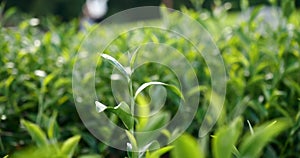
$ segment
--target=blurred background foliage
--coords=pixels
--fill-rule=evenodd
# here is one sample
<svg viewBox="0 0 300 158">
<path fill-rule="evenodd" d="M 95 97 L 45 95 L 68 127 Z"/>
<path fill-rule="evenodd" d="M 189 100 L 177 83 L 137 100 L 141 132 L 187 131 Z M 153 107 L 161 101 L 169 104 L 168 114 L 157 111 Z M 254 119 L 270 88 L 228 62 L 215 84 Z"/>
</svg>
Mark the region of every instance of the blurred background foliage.
<svg viewBox="0 0 300 158">
<path fill-rule="evenodd" d="M 7 9 L 12 7 L 16 7 L 19 10 L 23 12 L 28 13 L 34 16 L 39 17 L 47 15 L 55 15 L 59 17 L 64 21 L 79 17 L 82 13 L 82 7 L 86 0 L 50 0 L 52 1 L 46 0 L 0 0 L 0 3 L 5 1 L 6 5 L 5 8 Z M 207 9 L 211 10 L 216 7 L 220 3 L 225 4 L 226 2 L 230 2 L 232 6 L 230 9 L 232 11 L 236 11 L 241 10 L 241 0 L 173 0 L 173 9 L 179 9 L 183 6 L 191 9 L 195 9 L 200 6 L 196 6 L 193 4 L 201 3 L 201 7 Z M 109 10 L 105 17 L 107 17 L 120 11 L 135 7 L 144 6 L 158 6 L 161 4 L 161 0 L 108 0 L 108 6 Z M 269 0 L 249 0 L 249 6 L 264 5 L 271 5 Z M 300 5 L 300 0 L 296 0 L 295 4 L 299 7 Z M 276 5 L 280 5 L 283 1 L 278 1 Z"/>
</svg>

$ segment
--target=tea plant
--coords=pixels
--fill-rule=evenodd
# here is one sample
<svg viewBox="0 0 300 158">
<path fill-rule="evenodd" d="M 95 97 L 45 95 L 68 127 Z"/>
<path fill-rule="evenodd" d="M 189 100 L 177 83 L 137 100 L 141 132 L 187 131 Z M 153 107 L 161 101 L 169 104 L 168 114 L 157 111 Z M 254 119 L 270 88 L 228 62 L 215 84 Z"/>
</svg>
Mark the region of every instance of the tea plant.
<svg viewBox="0 0 300 158">
<path fill-rule="evenodd" d="M 78 143 L 79 143 L 80 137 L 79 135 L 75 136 L 72 137 L 66 140 L 62 145 L 57 142 L 55 137 L 54 136 L 54 130 L 55 116 L 50 120 L 49 124 L 50 123 L 48 131 L 48 139 L 46 135 L 39 126 L 35 124 L 28 121 L 22 120 L 21 119 L 21 124 L 24 126 L 31 136 L 32 138 L 35 142 L 37 146 L 38 147 L 31 147 L 15 153 L 8 157 L 60 157 L 64 157 L 69 158 L 73 157 L 74 152 Z"/>
<path fill-rule="evenodd" d="M 126 69 L 114 58 L 106 54 L 101 54 L 101 57 L 107 60 L 117 68 L 126 79 L 128 83 L 129 87 L 128 86 L 130 97 L 130 105 L 123 101 L 118 105 L 114 107 L 109 107 L 97 101 L 95 102 L 97 110 L 100 113 L 106 111 L 108 111 L 113 113 L 120 118 L 126 128 L 126 133 L 130 141 L 127 143 L 128 153 L 128 157 L 133 158 L 139 157 L 143 157 L 146 151 L 146 157 L 151 158 L 158 157 L 173 148 L 169 146 L 159 149 L 152 153 L 149 152 L 150 146 L 154 145 L 153 141 L 145 146 L 140 146 L 139 141 L 135 138 L 134 133 L 135 130 L 141 131 L 145 131 L 148 126 L 148 129 L 157 130 L 155 129 L 159 127 L 153 127 L 149 128 L 149 125 L 154 125 L 158 123 L 160 124 L 162 120 L 161 119 L 157 119 L 157 115 L 153 116 L 150 118 L 146 112 L 138 118 L 134 116 L 135 114 L 135 108 L 142 108 L 135 104 L 141 92 L 150 86 L 157 85 L 161 85 L 167 87 L 177 94 L 179 97 L 184 98 L 180 91 L 176 86 L 157 81 L 147 82 L 143 84 L 134 92 L 133 88 L 133 84 L 132 75 L 135 70 L 130 66 L 130 70 Z M 134 60 L 138 50 L 136 50 L 131 59 L 130 63 L 133 65 Z M 145 111 L 143 106 L 144 109 L 140 109 L 139 111 Z M 155 100 L 159 98 L 150 98 Z M 151 121 L 152 120 L 155 120 L 155 122 Z M 139 151 L 138 153 L 135 151 Z M 160 144 L 155 144 L 158 145 Z"/>
</svg>

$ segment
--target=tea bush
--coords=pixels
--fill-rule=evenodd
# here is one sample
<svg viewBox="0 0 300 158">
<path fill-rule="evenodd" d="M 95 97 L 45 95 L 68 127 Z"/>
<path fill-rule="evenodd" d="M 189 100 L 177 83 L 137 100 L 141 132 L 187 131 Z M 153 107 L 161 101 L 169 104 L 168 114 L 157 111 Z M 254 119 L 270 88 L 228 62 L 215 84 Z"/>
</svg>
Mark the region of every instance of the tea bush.
<svg viewBox="0 0 300 158">
<path fill-rule="evenodd" d="M 131 33 L 120 36 L 104 52 L 119 57 L 129 50 L 128 43 L 140 43 L 147 42 L 168 43 L 176 48 L 186 56 L 188 60 L 193 62 L 201 87 L 195 87 L 195 91 L 201 91 L 201 98 L 196 116 L 184 135 L 169 146 L 156 151 L 145 152 L 145 157 L 158 157 L 164 154 L 173 157 L 214 157 L 282 157 L 297 157 L 300 152 L 300 34 L 299 12 L 292 10 L 291 15 L 278 15 L 279 26 L 273 27 L 259 17 L 259 11 L 263 8 L 257 7 L 252 12 L 248 20 L 239 22 L 231 19 L 236 17 L 224 11 L 222 15 L 210 15 L 205 12 L 200 13 L 182 8 L 182 11 L 195 19 L 210 31 L 223 57 L 227 73 L 227 90 L 224 108 L 217 124 L 206 137 L 198 137 L 199 126 L 201 123 L 211 95 L 210 74 L 204 60 L 201 56 L 194 56 L 195 50 L 191 44 L 184 42 L 182 38 L 175 38 L 158 30 L 147 28 L 140 30 L 145 36 L 145 42 L 137 38 L 139 32 Z M 32 19 L 21 21 L 16 27 L 1 27 L 0 34 L 0 114 L 1 118 L 0 143 L 0 156 L 10 155 L 14 157 L 31 153 L 35 154 L 46 153 L 63 157 L 81 156 L 100 157 L 125 157 L 126 153 L 108 147 L 97 140 L 86 130 L 77 114 L 72 93 L 72 72 L 77 52 L 85 35 L 83 31 L 78 31 L 78 21 L 56 25 L 52 20 L 44 20 L 36 27 Z M 173 85 L 179 85 L 173 80 L 174 74 L 166 68 L 155 65 L 147 65 L 140 68 L 133 77 L 136 82 L 132 85 L 135 90 L 143 83 L 152 81 L 153 79 Z M 96 78 L 96 87 L 97 95 L 104 96 L 101 101 L 108 105 L 116 105 L 110 86 L 106 86 L 110 81 L 110 77 L 113 66 L 104 61 L 98 63 Z M 105 30 L 113 31 L 111 26 L 101 26 L 93 35 L 105 37 L 111 34 Z M 168 94 L 166 104 L 171 105 L 178 105 L 178 96 L 174 93 Z M 173 106 L 163 110 L 171 116 L 176 112 L 177 108 Z M 116 123 L 121 124 L 120 120 L 115 119 Z M 185 27 L 188 31 L 194 28 Z M 111 29 L 101 29 L 107 27 Z"/>
</svg>

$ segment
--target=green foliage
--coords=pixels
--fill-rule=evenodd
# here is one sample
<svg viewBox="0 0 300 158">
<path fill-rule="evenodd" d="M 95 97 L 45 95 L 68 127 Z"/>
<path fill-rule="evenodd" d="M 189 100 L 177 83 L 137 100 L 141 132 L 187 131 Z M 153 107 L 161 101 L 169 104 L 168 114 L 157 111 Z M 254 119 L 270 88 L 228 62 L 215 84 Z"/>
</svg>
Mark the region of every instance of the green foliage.
<svg viewBox="0 0 300 158">
<path fill-rule="evenodd" d="M 235 146 L 241 133 L 242 133 L 242 127 L 243 129 L 242 123 L 243 123 L 241 118 L 236 118 L 231 124 L 227 126 L 221 127 L 217 130 L 215 135 L 213 137 L 212 144 L 213 154 L 215 158 L 228 158 L 232 157 L 232 154 L 235 148 Z"/>
<path fill-rule="evenodd" d="M 82 137 L 78 135 L 70 138 L 65 141 L 62 145 L 56 142 L 52 143 L 47 139 L 46 135 L 42 129 L 37 125 L 28 121 L 24 120 L 21 120 L 22 125 L 25 126 L 26 129 L 29 133 L 34 141 L 37 145 L 37 147 L 33 147 L 22 150 L 13 154 L 12 157 L 60 157 L 64 157 L 71 158 L 74 154 L 74 152 L 81 138 Z"/>
<path fill-rule="evenodd" d="M 150 153 L 151 152 L 147 152 L 145 157 L 148 158 L 160 158 L 160 156 L 161 156 L 172 149 L 173 149 L 173 146 L 166 146 L 168 147 L 164 147 L 159 149 L 155 151 Z"/>
<path fill-rule="evenodd" d="M 137 44 L 148 42 L 164 43 L 178 49 L 192 64 L 196 71 L 200 87 L 196 87 L 188 94 L 192 95 L 196 91 L 200 91 L 200 105 L 195 118 L 185 134 L 169 146 L 154 151 L 150 151 L 160 145 L 154 142 L 147 144 L 140 138 L 136 137 L 131 133 L 133 129 L 142 132 L 159 128 L 166 124 L 178 110 L 179 100 L 182 95 L 178 88 L 178 83 L 171 79 L 175 76 L 170 70 L 160 65 L 147 64 L 138 68 L 133 75 L 114 59 L 106 55 L 99 63 L 95 78 L 97 95 L 103 96 L 101 102 L 97 102 L 99 112 L 105 112 L 117 123 L 122 124 L 127 130 L 127 135 L 130 140 L 128 147 L 129 156 L 134 157 L 140 156 L 155 157 L 170 153 L 172 157 L 272 157 L 297 157 L 300 152 L 300 103 L 299 99 L 300 93 L 300 32 L 299 11 L 295 11 L 292 1 L 284 1 L 281 5 L 283 16 L 278 16 L 279 25 L 275 27 L 260 18 L 259 14 L 262 8 L 254 8 L 247 21 L 237 20 L 237 15 L 225 12 L 219 16 L 213 16 L 204 10 L 200 9 L 200 13 L 186 9 L 182 10 L 205 26 L 212 35 L 223 57 L 227 72 L 227 93 L 224 107 L 221 116 L 216 125 L 205 139 L 200 137 L 197 143 L 197 133 L 210 100 L 217 100 L 210 97 L 213 92 L 210 87 L 210 72 L 203 58 L 195 55 L 196 50 L 191 44 L 186 42 L 183 38 L 171 36 L 160 30 L 146 28 L 136 33 L 130 33 L 122 35 L 108 46 L 104 53 L 120 58 L 128 49 L 130 43 Z M 123 157 L 126 153 L 115 152 L 97 140 L 83 127 L 75 109 L 72 95 L 71 76 L 77 50 L 83 37 L 83 32 L 78 32 L 77 21 L 58 25 L 50 18 L 40 20 L 38 26 L 32 25 L 32 19 L 24 20 L 17 26 L 0 28 L 0 101 L 0 156 L 19 157 L 30 154 L 34 157 L 44 154 L 70 157 L 74 156 L 91 157 Z M 109 86 L 111 73 L 114 66 L 129 80 L 133 80 L 130 98 L 114 107 L 116 104 Z M 160 96 L 164 91 L 158 86 L 165 86 L 168 93 L 166 103 L 171 106 L 163 107 L 162 111 L 150 117 L 132 117 L 132 103 L 137 103 L 135 112 L 142 116 L 149 116 L 151 109 L 149 103 L 152 98 L 158 98 L 152 102 L 158 104 L 164 101 Z M 110 32 L 103 31 L 106 26 L 102 26 L 94 35 L 109 36 Z M 142 153 L 131 152 L 135 148 L 146 148 Z M 167 138 L 171 137 L 173 131 L 163 131 Z M 184 27 L 188 32 L 194 28 Z M 174 25 L 169 25 L 170 29 L 176 26 L 176 20 Z M 143 38 L 137 38 L 140 34 L 144 34 Z M 7 13 L 7 17 L 11 16 L 12 11 Z M 247 8 L 246 0 L 243 7 Z M 147 94 L 148 89 L 153 93 Z"/>
<path fill-rule="evenodd" d="M 108 111 L 113 113 L 120 118 L 126 128 L 130 130 L 133 129 L 134 123 L 134 119 L 131 114 L 131 112 L 129 107 L 126 102 L 121 102 L 118 106 L 112 107 L 108 107 L 97 101 L 95 102 L 98 112 Z"/>
<path fill-rule="evenodd" d="M 150 150 L 151 145 L 154 140 L 146 146 L 144 142 L 145 138 L 136 139 L 134 135 L 134 131 L 150 131 L 158 129 L 164 125 L 169 120 L 168 118 L 166 122 L 165 115 L 161 113 L 157 114 L 152 117 L 147 116 L 144 112 L 142 116 L 148 120 L 146 122 L 145 119 L 140 119 L 141 123 L 139 121 L 135 122 L 135 118 L 134 113 L 136 107 L 135 102 L 139 94 L 149 86 L 158 85 L 162 85 L 167 87 L 174 91 L 179 97 L 184 98 L 181 92 L 176 86 L 157 81 L 147 82 L 143 84 L 133 93 L 133 87 L 134 81 L 132 78 L 132 72 L 126 71 L 125 67 L 119 63 L 116 59 L 106 54 L 101 54 L 101 57 L 107 60 L 121 72 L 127 80 L 129 85 L 128 90 L 130 93 L 129 99 L 130 101 L 130 107 L 123 101 L 117 106 L 112 108 L 105 105 L 97 101 L 95 102 L 98 112 L 102 112 L 106 110 L 116 114 L 120 119 L 128 130 L 126 130 L 127 137 L 129 138 L 129 142 L 127 144 L 127 150 L 129 158 L 134 158 L 141 157 L 144 153 L 146 151 Z M 156 151 L 149 155 L 151 157 L 158 157 L 172 148 L 165 147 Z M 135 56 L 130 60 L 130 65 L 133 66 L 133 60 L 135 60 Z M 135 69 L 130 66 L 130 71 Z M 136 126 L 140 128 L 135 128 L 135 124 L 137 124 Z M 149 118 L 151 118 L 151 121 L 148 121 Z M 142 102 L 143 99 L 138 100 Z M 155 99 L 157 98 L 152 98 Z"/>
<path fill-rule="evenodd" d="M 241 143 L 240 148 L 240 157 L 246 158 L 255 157 L 259 157 L 262 150 L 267 144 L 269 142 L 276 136 L 283 131 L 287 129 L 290 125 L 290 121 L 285 119 L 279 119 L 272 122 L 267 122 L 262 125 L 261 125 L 255 129 L 253 134 L 248 134 Z"/>
<path fill-rule="evenodd" d="M 255 158 L 260 156 L 262 149 L 266 147 L 270 141 L 274 139 L 277 135 L 281 133 L 285 130 L 290 127 L 290 121 L 286 119 L 279 118 L 274 121 L 267 122 L 263 124 L 256 127 L 253 133 L 250 131 L 243 136 L 243 139 L 240 135 L 242 134 L 243 122 L 241 118 L 236 118 L 231 124 L 222 126 L 216 131 L 214 136 L 212 136 L 212 145 L 213 157 L 220 158 L 220 157 L 229 158 L 234 156 L 241 158 Z M 172 151 L 172 157 L 205 157 L 203 153 L 200 149 L 197 143 L 196 139 L 188 135 L 184 135 L 177 139 L 174 144 L 175 148 Z"/>
<path fill-rule="evenodd" d="M 26 129 L 29 133 L 34 141 L 36 142 L 37 146 L 41 147 L 45 147 L 48 143 L 47 144 L 47 139 L 45 134 L 38 125 L 32 123 L 24 120 L 21 120 L 22 125 L 25 126 Z"/>
<path fill-rule="evenodd" d="M 190 158 L 203 158 L 204 156 L 203 152 L 201 151 L 199 146 L 197 142 L 192 136 L 185 134 L 184 134 L 173 143 L 174 147 L 174 148 L 171 152 L 171 154 L 173 158 L 183 158 L 181 157 Z"/>
<path fill-rule="evenodd" d="M 176 87 L 177 86 L 167 84 L 160 82 L 147 82 L 149 83 L 145 83 L 138 88 L 135 93 L 134 98 L 138 98 L 137 97 L 139 94 L 140 93 L 146 88 L 153 85 L 161 85 L 169 87 L 171 90 L 183 99 L 184 99 L 184 97 L 180 90 Z"/>
<path fill-rule="evenodd" d="M 63 144 L 61 148 L 60 154 L 58 155 L 64 155 L 69 158 L 71 158 L 74 153 L 75 150 L 77 145 L 79 142 L 81 137 L 79 136 L 73 136 L 73 137 L 66 140 Z"/>
</svg>

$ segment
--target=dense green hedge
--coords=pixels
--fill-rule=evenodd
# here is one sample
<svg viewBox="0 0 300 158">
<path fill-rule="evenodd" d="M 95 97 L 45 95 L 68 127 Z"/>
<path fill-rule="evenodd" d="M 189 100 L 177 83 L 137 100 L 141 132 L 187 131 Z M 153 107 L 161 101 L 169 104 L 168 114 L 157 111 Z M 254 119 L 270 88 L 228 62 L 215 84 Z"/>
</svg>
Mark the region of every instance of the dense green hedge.
<svg viewBox="0 0 300 158">
<path fill-rule="evenodd" d="M 293 12 L 291 17 L 278 17 L 281 25 L 273 29 L 266 24 L 262 25 L 256 13 L 260 10 L 256 8 L 248 21 L 228 24 L 224 21 L 233 18 L 225 12 L 219 17 L 202 18 L 197 11 L 183 10 L 202 24 L 211 32 L 224 59 L 228 76 L 226 100 L 222 115 L 217 124 L 211 132 L 212 137 L 208 136 L 200 140 L 203 151 L 200 155 L 205 153 L 207 157 L 219 155 L 223 150 L 222 143 L 234 144 L 237 150 L 231 151 L 236 155 L 246 155 L 250 153 L 272 157 L 276 155 L 283 157 L 297 157 L 300 152 L 300 56 L 300 30 L 299 13 Z M 32 138 L 37 144 L 61 142 L 74 135 L 80 135 L 81 139 L 75 155 L 100 154 L 104 157 L 109 156 L 123 156 L 127 153 L 109 148 L 94 138 L 84 127 L 76 112 L 72 95 L 72 71 L 77 51 L 84 36 L 84 32 L 78 31 L 78 25 L 76 21 L 57 26 L 48 21 L 37 26 L 33 26 L 31 20 L 25 20 L 15 27 L 9 28 L 1 27 L 0 40 L 0 122 L 0 156 L 21 151 L 34 143 L 25 129 L 36 128 L 28 120 L 38 125 L 46 134 L 49 140 Z M 189 135 L 184 136 L 174 144 L 175 148 L 171 153 L 175 157 L 187 151 L 179 147 L 183 144 L 191 147 L 189 153 L 197 153 L 193 147 L 196 143 L 197 134 L 208 102 L 210 98 L 210 75 L 203 59 L 192 55 L 194 51 L 190 45 L 179 40 L 173 40 L 162 32 L 144 29 L 148 41 L 170 43 L 186 55 L 194 63 L 201 86 L 201 103 L 197 115 L 187 131 Z M 124 35 L 110 45 L 106 53 L 120 55 L 127 51 L 129 42 L 142 42 L 133 35 Z M 145 67 L 137 74 L 136 79 L 140 82 L 151 80 L 143 74 L 158 74 L 158 78 L 168 83 L 170 73 L 163 71 L 153 71 L 153 68 Z M 104 86 L 108 83 L 97 81 L 97 94 L 105 97 L 102 101 L 110 105 L 114 105 L 114 100 L 110 87 Z M 98 71 L 103 80 L 109 83 L 109 77 L 112 66 L 99 63 Z M 100 28 L 95 35 L 110 35 Z M 173 95 L 171 99 L 168 104 L 176 104 L 176 99 Z M 77 143 L 80 137 L 76 136 L 69 140 Z M 248 135 L 254 126 L 259 128 L 254 128 L 254 135 Z M 236 142 L 226 141 L 227 136 Z M 177 109 L 167 109 L 171 114 Z M 260 147 L 267 146 L 260 152 Z M 115 52 L 116 48 L 121 51 Z"/>
</svg>

